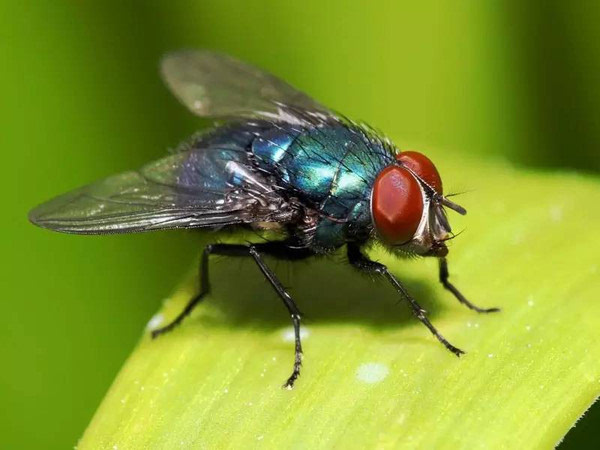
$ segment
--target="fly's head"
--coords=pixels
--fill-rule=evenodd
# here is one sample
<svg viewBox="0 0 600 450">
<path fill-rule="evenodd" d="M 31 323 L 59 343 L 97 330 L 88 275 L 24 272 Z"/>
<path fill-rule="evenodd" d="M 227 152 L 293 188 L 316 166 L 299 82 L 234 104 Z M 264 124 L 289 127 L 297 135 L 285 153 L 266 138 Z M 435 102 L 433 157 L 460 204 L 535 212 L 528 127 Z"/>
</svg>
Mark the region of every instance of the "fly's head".
<svg viewBox="0 0 600 450">
<path fill-rule="evenodd" d="M 371 211 L 374 227 L 382 242 L 393 249 L 418 255 L 443 257 L 447 255 L 448 249 L 445 243 L 449 238 L 451 230 L 444 208 L 445 206 L 463 215 L 466 214 L 466 210 L 443 196 L 443 187 L 441 178 L 434 164 L 422 153 L 407 151 L 396 155 L 396 163 L 387 167 L 380 172 L 375 181 L 371 197 Z"/>
</svg>

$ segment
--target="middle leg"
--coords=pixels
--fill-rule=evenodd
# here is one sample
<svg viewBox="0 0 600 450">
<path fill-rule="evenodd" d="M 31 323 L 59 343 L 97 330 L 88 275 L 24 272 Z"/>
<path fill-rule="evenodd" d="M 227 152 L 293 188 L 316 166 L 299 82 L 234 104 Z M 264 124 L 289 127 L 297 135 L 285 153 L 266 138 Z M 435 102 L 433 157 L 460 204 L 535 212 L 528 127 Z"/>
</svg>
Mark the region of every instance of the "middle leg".
<svg viewBox="0 0 600 450">
<path fill-rule="evenodd" d="M 348 259 L 351 265 L 364 272 L 377 274 L 382 276 L 389 281 L 399 294 L 407 300 L 414 314 L 430 331 L 446 348 L 457 356 L 466 353 L 454 346 L 441 335 L 426 316 L 426 312 L 408 292 L 400 282 L 389 270 L 386 266 L 377 262 L 371 260 L 365 256 L 357 245 L 348 243 L 347 252 Z"/>
</svg>

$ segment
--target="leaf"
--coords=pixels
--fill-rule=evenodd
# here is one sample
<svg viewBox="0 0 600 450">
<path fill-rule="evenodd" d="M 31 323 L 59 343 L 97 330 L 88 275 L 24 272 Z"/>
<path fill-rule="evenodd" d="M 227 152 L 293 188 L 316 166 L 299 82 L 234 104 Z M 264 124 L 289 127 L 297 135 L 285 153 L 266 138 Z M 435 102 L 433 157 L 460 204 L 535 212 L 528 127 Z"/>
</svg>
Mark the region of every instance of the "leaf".
<svg viewBox="0 0 600 450">
<path fill-rule="evenodd" d="M 215 258 L 211 266 L 213 293 L 177 331 L 153 341 L 145 334 L 115 381 L 80 442 L 79 448 L 358 448 L 548 448 L 556 444 L 600 393 L 600 301 L 599 268 L 600 183 L 576 174 L 526 173 L 501 164 L 445 159 L 440 169 L 447 180 L 458 180 L 477 189 L 456 198 L 470 211 L 466 217 L 450 216 L 455 230 L 467 229 L 453 242 L 449 258 L 451 278 L 472 301 L 482 306 L 502 306 L 500 314 L 479 315 L 463 307 L 438 284 L 435 260 L 397 260 L 380 250 L 371 255 L 388 264 L 429 312 L 433 323 L 453 343 L 468 352 L 459 359 L 444 349 L 411 314 L 386 283 L 357 275 L 338 255 L 304 264 L 272 262 L 306 315 L 303 372 L 293 391 L 280 389 L 292 367 L 291 327 L 283 307 L 252 264 L 238 259 Z M 174 318 L 197 287 L 193 273 L 153 320 Z"/>
</svg>

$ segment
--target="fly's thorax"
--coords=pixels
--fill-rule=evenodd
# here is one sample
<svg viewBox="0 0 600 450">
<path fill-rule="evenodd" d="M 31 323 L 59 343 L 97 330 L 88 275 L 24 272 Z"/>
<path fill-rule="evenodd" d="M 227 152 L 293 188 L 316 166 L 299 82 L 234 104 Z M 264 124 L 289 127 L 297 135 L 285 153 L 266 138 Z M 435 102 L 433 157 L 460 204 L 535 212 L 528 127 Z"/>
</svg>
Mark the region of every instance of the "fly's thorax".
<svg viewBox="0 0 600 450">
<path fill-rule="evenodd" d="M 376 177 L 371 195 L 371 213 L 374 229 L 379 240 L 385 245 L 395 250 L 426 256 L 445 256 L 448 251 L 445 243 L 451 230 L 443 205 L 453 205 L 457 211 L 463 214 L 464 210 L 443 197 L 441 178 L 434 164 L 423 154 L 416 152 L 405 152 L 397 155 L 396 162 L 384 168 Z"/>
<path fill-rule="evenodd" d="M 350 240 L 366 240 L 371 233 L 370 194 L 376 175 L 381 169 L 394 161 L 394 154 L 384 147 L 383 141 L 368 136 L 364 130 L 356 126 L 336 122 L 319 126 L 305 127 L 279 125 L 269 130 L 265 130 L 258 134 L 251 147 L 252 156 L 259 169 L 277 178 L 273 184 L 290 200 L 290 196 L 294 196 L 304 211 L 300 216 L 305 218 L 296 222 L 296 231 L 308 245 L 316 249 L 335 249 Z"/>
</svg>

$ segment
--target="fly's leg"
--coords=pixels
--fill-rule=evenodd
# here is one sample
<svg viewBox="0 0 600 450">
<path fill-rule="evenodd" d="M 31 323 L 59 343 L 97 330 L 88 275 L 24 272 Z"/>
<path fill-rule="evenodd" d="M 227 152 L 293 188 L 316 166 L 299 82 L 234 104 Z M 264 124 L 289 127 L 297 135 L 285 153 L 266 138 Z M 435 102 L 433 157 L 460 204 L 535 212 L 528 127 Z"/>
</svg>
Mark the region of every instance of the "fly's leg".
<svg viewBox="0 0 600 450">
<path fill-rule="evenodd" d="M 295 250 L 287 248 L 284 243 L 275 242 L 253 245 L 223 244 L 212 244 L 205 247 L 202 260 L 201 279 L 202 286 L 199 295 L 193 298 L 179 315 L 168 325 L 152 332 L 154 337 L 170 330 L 179 324 L 193 309 L 198 303 L 210 290 L 208 279 L 208 259 L 211 254 L 226 256 L 245 257 L 252 257 L 258 267 L 282 300 L 290 315 L 293 324 L 295 337 L 295 355 L 293 371 L 283 387 L 291 390 L 299 375 L 302 362 L 302 349 L 300 335 L 300 329 L 301 313 L 291 297 L 274 273 L 263 260 L 260 251 L 284 259 L 297 260 L 313 255 L 307 250 L 301 249 Z"/>
<path fill-rule="evenodd" d="M 348 244 L 347 253 L 349 262 L 355 267 L 364 272 L 377 274 L 383 276 L 396 290 L 401 296 L 407 300 L 414 314 L 430 331 L 446 348 L 457 356 L 464 354 L 464 351 L 452 345 L 439 333 L 426 316 L 426 312 L 407 291 L 397 278 L 393 275 L 385 265 L 372 261 L 365 256 L 355 244 Z"/>
<path fill-rule="evenodd" d="M 486 313 L 497 312 L 501 310 L 498 308 L 482 308 L 475 305 L 465 298 L 461 292 L 449 281 L 449 273 L 448 266 L 446 258 L 441 257 L 443 258 L 439 258 L 439 279 L 445 289 L 449 290 L 460 302 L 469 308 L 480 313 Z"/>
<path fill-rule="evenodd" d="M 270 283 L 282 300 L 290 315 L 294 327 L 295 345 L 295 355 L 293 369 L 292 373 L 282 387 L 291 390 L 297 378 L 299 377 L 303 354 L 300 335 L 300 323 L 302 314 L 292 298 L 271 269 L 267 266 L 258 250 L 260 248 L 266 252 L 278 257 L 292 260 L 301 259 L 313 255 L 307 251 L 301 249 L 294 251 L 285 248 L 285 246 L 279 243 L 263 243 L 265 244 L 251 245 L 244 248 L 254 260 L 265 277 Z"/>
<path fill-rule="evenodd" d="M 178 315 L 175 319 L 165 326 L 154 330 L 150 333 L 153 339 L 172 330 L 182 322 L 204 298 L 210 291 L 209 270 L 209 257 L 215 246 L 213 243 L 205 247 L 203 251 L 199 270 L 200 286 L 200 292 L 188 302 L 183 310 Z"/>
<path fill-rule="evenodd" d="M 251 246 L 251 253 L 257 264 L 264 275 L 274 288 L 284 303 L 291 317 L 294 329 L 295 343 L 295 354 L 293 372 L 282 387 L 291 390 L 297 378 L 299 377 L 303 354 L 300 336 L 300 323 L 302 315 L 294 301 L 272 271 L 266 265 L 259 253 L 267 254 L 279 259 L 294 261 L 305 259 L 309 257 L 314 256 L 313 252 L 306 248 L 297 248 L 291 247 L 285 242 L 280 242 L 276 241 L 257 244 Z"/>
</svg>

